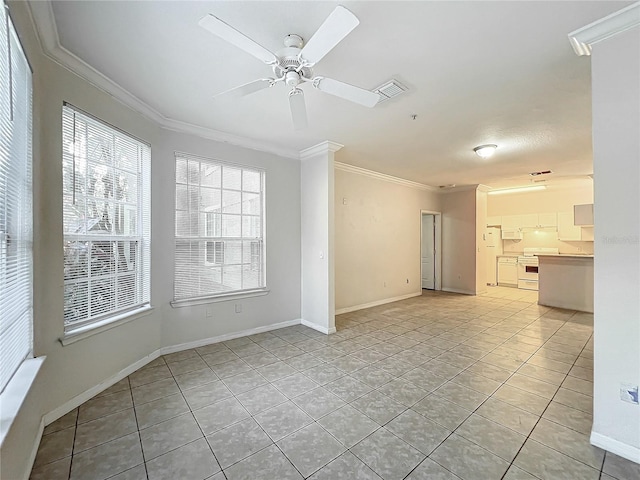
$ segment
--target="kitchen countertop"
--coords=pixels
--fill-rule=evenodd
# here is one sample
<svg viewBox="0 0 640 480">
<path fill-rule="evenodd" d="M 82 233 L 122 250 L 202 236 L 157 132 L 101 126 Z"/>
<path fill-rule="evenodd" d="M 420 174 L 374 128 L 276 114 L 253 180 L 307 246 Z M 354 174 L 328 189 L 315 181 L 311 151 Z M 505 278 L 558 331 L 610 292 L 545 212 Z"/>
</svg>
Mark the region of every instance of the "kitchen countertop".
<svg viewBox="0 0 640 480">
<path fill-rule="evenodd" d="M 521 254 L 516 253 L 513 253 L 509 254 L 501 254 L 495 256 L 497 257 L 517 257 L 523 255 Z"/>
<path fill-rule="evenodd" d="M 594 254 L 541 254 L 536 256 L 541 257 L 559 257 L 578 258 L 594 258 Z"/>
</svg>

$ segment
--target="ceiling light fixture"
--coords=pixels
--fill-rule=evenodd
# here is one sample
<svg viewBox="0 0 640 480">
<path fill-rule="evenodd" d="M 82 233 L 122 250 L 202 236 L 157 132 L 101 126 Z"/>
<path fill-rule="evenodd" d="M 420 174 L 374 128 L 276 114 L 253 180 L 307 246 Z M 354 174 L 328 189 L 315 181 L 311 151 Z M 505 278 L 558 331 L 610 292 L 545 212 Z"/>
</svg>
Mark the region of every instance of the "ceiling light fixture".
<svg viewBox="0 0 640 480">
<path fill-rule="evenodd" d="M 536 185 L 534 186 L 518 187 L 512 188 L 508 188 L 492 190 L 487 193 L 491 195 L 500 194 L 515 193 L 524 192 L 528 192 L 544 190 L 547 188 L 545 185 Z"/>
<path fill-rule="evenodd" d="M 492 156 L 495 152 L 497 148 L 497 145 L 493 144 L 488 144 L 484 145 L 481 145 L 474 148 L 473 150 L 476 154 L 482 158 L 488 158 Z"/>
</svg>

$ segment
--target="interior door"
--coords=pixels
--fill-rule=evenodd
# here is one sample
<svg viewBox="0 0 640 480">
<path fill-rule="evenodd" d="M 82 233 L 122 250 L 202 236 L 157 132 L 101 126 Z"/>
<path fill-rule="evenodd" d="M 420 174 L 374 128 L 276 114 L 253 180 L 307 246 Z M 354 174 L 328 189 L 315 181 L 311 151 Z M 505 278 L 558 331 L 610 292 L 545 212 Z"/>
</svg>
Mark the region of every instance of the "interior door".
<svg viewBox="0 0 640 480">
<path fill-rule="evenodd" d="M 421 256 L 422 288 L 429 289 L 435 289 L 435 216 L 431 214 L 422 214 Z"/>
</svg>

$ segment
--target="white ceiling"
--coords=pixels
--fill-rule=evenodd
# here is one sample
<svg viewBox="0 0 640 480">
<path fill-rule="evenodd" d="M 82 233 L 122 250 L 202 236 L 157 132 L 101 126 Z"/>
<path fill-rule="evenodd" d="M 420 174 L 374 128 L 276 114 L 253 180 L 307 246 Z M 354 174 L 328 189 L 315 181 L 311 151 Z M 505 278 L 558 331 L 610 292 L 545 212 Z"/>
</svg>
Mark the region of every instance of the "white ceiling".
<svg viewBox="0 0 640 480">
<path fill-rule="evenodd" d="M 299 151 L 327 139 L 344 145 L 339 161 L 429 185 L 469 184 L 482 183 L 496 187 L 529 183 L 528 172 L 553 169 L 552 177 L 581 176 L 592 174 L 590 83 L 590 57 L 578 57 L 571 48 L 566 34 L 632 3 L 611 1 L 411 2 L 340 2 L 357 16 L 361 24 L 316 66 L 314 72 L 372 90 L 393 76 L 410 88 L 404 95 L 368 109 L 304 86 L 310 127 L 301 133 L 292 129 L 286 88 L 282 85 L 233 101 L 213 101 L 212 95 L 252 80 L 272 76 L 269 67 L 197 26 L 198 19 L 211 12 L 273 52 L 281 49 L 283 36 L 293 32 L 308 40 L 338 3 L 301 1 L 276 2 L 216 1 L 54 1 L 53 9 L 60 45 L 167 118 Z M 500 146 L 493 158 L 483 161 L 472 152 L 473 146 L 491 142 Z"/>
</svg>

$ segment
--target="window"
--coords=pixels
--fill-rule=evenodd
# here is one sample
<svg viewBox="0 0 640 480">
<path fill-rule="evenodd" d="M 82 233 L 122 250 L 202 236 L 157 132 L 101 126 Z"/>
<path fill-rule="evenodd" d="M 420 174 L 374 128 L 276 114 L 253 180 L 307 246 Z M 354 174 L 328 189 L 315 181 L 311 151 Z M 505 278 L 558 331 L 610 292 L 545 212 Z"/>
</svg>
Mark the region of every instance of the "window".
<svg viewBox="0 0 640 480">
<path fill-rule="evenodd" d="M 176 222 L 174 296 L 177 301 L 252 291 L 265 288 L 263 227 L 264 211 L 264 171 L 182 154 L 176 154 Z"/>
<path fill-rule="evenodd" d="M 64 313 L 65 331 L 69 331 L 147 306 L 150 300 L 150 146 L 98 120 L 65 103 L 63 107 L 63 194 L 64 216 Z"/>
<path fill-rule="evenodd" d="M 32 348 L 32 323 L 33 319 L 32 298 L 32 141 L 31 133 L 32 97 L 32 77 L 30 69 L 7 11 L 3 4 L 0 10 L 0 392 L 3 390 L 24 359 L 30 356 Z"/>
</svg>

